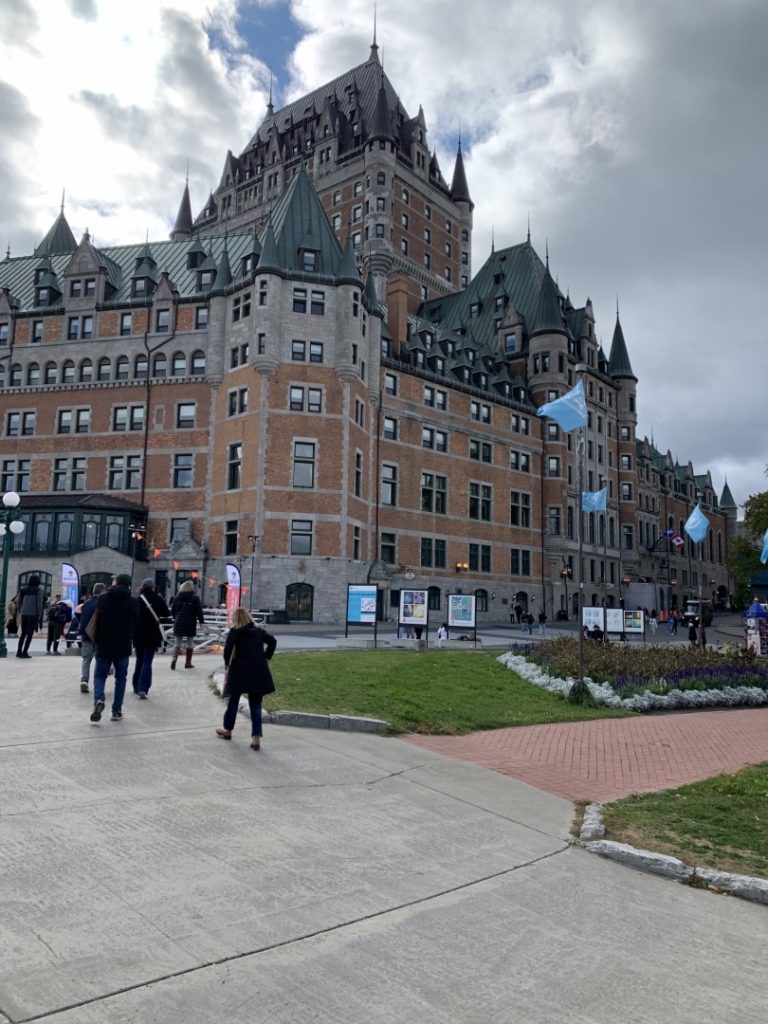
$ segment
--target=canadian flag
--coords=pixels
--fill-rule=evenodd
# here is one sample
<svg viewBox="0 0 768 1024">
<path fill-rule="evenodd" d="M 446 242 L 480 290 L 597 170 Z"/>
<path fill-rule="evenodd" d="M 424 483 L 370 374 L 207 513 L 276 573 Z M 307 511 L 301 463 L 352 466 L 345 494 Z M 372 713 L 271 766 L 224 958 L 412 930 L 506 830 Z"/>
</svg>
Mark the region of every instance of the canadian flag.
<svg viewBox="0 0 768 1024">
<path fill-rule="evenodd" d="M 671 543 L 675 545 L 678 548 L 684 547 L 685 543 L 684 539 L 678 534 L 674 534 L 670 539 Z"/>
</svg>

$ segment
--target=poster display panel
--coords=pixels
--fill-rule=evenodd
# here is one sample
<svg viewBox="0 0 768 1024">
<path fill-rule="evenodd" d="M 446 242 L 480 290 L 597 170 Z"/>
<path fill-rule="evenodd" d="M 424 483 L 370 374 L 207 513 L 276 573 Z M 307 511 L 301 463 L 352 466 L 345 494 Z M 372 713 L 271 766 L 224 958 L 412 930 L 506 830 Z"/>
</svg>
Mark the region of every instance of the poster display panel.
<svg viewBox="0 0 768 1024">
<path fill-rule="evenodd" d="M 644 633 L 644 612 L 640 609 L 636 610 L 624 610 L 624 630 L 628 633 Z"/>
<path fill-rule="evenodd" d="M 427 590 L 401 590 L 400 595 L 400 605 L 399 622 L 404 625 L 427 626 Z"/>
<path fill-rule="evenodd" d="M 351 624 L 374 624 L 376 620 L 377 590 L 376 585 L 349 585 L 347 603 L 347 622 Z"/>
<path fill-rule="evenodd" d="M 474 629 L 476 625 L 475 617 L 476 611 L 476 599 L 474 595 L 449 594 L 448 599 L 448 614 L 447 623 L 449 628 L 461 628 Z"/>
<path fill-rule="evenodd" d="M 590 630 L 596 625 L 602 630 L 604 630 L 603 607 L 584 607 L 582 610 L 582 625 L 586 627 Z M 621 626 L 617 627 L 620 631 Z"/>
<path fill-rule="evenodd" d="M 621 609 L 609 608 L 611 609 L 607 609 L 607 633 L 619 633 L 623 632 L 624 623 L 623 618 L 623 610 Z"/>
<path fill-rule="evenodd" d="M 232 613 L 240 606 L 241 592 L 241 576 L 239 568 L 231 563 L 226 564 L 227 580 L 226 602 L 227 620 L 228 625 L 231 625 Z"/>
</svg>

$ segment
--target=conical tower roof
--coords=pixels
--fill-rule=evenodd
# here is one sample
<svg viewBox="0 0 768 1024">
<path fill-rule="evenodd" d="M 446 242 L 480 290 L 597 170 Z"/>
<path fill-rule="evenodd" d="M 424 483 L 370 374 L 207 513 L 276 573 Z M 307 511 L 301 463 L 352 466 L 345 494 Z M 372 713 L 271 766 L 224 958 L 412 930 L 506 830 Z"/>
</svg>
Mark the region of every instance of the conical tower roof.
<svg viewBox="0 0 768 1024">
<path fill-rule="evenodd" d="M 719 503 L 721 509 L 726 509 L 731 510 L 738 509 L 727 482 L 726 480 Z"/>
<path fill-rule="evenodd" d="M 474 205 L 470 196 L 468 184 L 465 171 L 461 146 L 461 142 L 459 142 L 456 160 L 451 185 L 451 196 L 454 202 L 467 202 L 472 208 Z"/>
<path fill-rule="evenodd" d="M 177 238 L 191 236 L 193 229 L 193 220 L 188 181 L 186 181 L 183 194 L 174 226 L 169 237 L 173 240 Z"/>
<path fill-rule="evenodd" d="M 74 253 L 78 246 L 62 209 L 51 228 L 34 251 L 35 256 L 50 256 L 62 254 Z"/>
<path fill-rule="evenodd" d="M 530 333 L 531 337 L 540 334 L 548 334 L 553 333 L 566 334 L 557 291 L 554 281 L 547 265 L 543 278 Z"/>
<path fill-rule="evenodd" d="M 356 258 L 355 251 L 351 235 L 349 235 L 343 253 L 342 258 L 339 264 L 336 276 L 336 282 L 348 282 L 358 286 L 362 283 Z"/>
<path fill-rule="evenodd" d="M 269 271 L 278 272 L 283 271 L 280 265 L 271 212 L 266 226 L 262 233 L 260 241 L 262 248 L 261 257 L 259 263 L 259 272 Z"/>
<path fill-rule="evenodd" d="M 370 139 L 374 141 L 378 139 L 393 142 L 395 137 L 392 132 L 391 121 L 390 107 L 385 87 L 384 86 L 383 72 L 378 92 L 377 101 Z"/>
<path fill-rule="evenodd" d="M 632 369 L 618 314 L 609 357 L 609 369 L 611 376 L 615 379 L 627 378 L 637 381 Z"/>
<path fill-rule="evenodd" d="M 364 290 L 364 294 L 368 308 L 370 313 L 383 317 L 383 311 L 376 292 L 374 279 L 374 275 L 369 271 L 365 284 Z"/>
<path fill-rule="evenodd" d="M 225 236 L 224 247 L 215 282 L 217 291 L 224 291 L 233 281 L 229 257 L 227 238 Z"/>
</svg>

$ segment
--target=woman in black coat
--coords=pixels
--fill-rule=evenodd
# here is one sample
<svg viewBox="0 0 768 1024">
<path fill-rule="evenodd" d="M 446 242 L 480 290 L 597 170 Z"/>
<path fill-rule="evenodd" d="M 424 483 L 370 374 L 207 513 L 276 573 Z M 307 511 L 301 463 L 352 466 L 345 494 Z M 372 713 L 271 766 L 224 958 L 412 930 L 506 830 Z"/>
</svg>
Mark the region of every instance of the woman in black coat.
<svg viewBox="0 0 768 1024">
<path fill-rule="evenodd" d="M 229 699 L 222 726 L 216 728 L 217 736 L 230 741 L 237 714 L 240 697 L 245 693 L 248 697 L 251 715 L 252 749 L 260 750 L 262 731 L 261 704 L 264 695 L 274 692 L 275 688 L 268 664 L 277 646 L 276 638 L 258 627 L 247 610 L 238 607 L 232 615 L 232 627 L 227 636 L 224 652 L 224 661 L 228 667 L 227 682 L 223 696 Z"/>
<path fill-rule="evenodd" d="M 194 585 L 190 579 L 182 584 L 178 593 L 172 602 L 171 613 L 174 619 L 174 634 L 176 641 L 170 665 L 171 669 L 175 669 L 178 656 L 183 646 L 185 649 L 186 658 L 184 668 L 193 669 L 192 659 L 197 623 L 204 624 L 204 619 L 202 607 L 199 597 L 194 593 Z"/>
<path fill-rule="evenodd" d="M 170 618 L 170 612 L 163 598 L 156 592 L 154 582 L 151 578 L 143 579 L 138 595 L 139 605 L 139 618 L 134 630 L 135 666 L 132 679 L 133 691 L 140 699 L 145 699 L 152 684 L 152 665 L 155 652 L 163 645 L 164 635 L 159 620 Z"/>
</svg>

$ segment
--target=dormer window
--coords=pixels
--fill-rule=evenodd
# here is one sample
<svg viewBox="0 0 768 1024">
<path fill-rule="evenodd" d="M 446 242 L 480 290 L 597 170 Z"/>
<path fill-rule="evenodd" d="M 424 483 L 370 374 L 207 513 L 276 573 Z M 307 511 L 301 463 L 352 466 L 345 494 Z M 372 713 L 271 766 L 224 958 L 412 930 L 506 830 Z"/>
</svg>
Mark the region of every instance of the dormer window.
<svg viewBox="0 0 768 1024">
<path fill-rule="evenodd" d="M 38 268 L 35 270 L 34 281 L 35 284 L 39 284 L 46 272 L 45 268 Z"/>
<path fill-rule="evenodd" d="M 0 323 L 0 345 L 7 345 L 9 341 L 10 324 L 6 323 Z"/>
<path fill-rule="evenodd" d="M 513 353 L 516 349 L 516 333 L 507 333 L 505 336 L 505 351 L 508 353 Z"/>
<path fill-rule="evenodd" d="M 81 297 L 82 293 L 82 280 L 79 279 L 70 281 L 70 297 L 75 298 Z"/>
<path fill-rule="evenodd" d="M 89 279 L 86 279 L 84 283 L 84 295 L 87 297 L 91 297 L 95 296 L 96 292 L 96 280 L 93 278 Z"/>
<path fill-rule="evenodd" d="M 47 305 L 49 298 L 49 289 L 46 287 L 36 288 L 36 297 L 35 304 L 38 306 L 42 306 Z"/>
<path fill-rule="evenodd" d="M 202 250 L 192 250 L 187 255 L 187 270 L 195 269 L 203 262 L 205 255 Z"/>
<path fill-rule="evenodd" d="M 138 278 L 133 280 L 132 285 L 132 297 L 137 298 L 142 298 L 146 296 L 148 290 L 147 285 L 147 278 Z"/>
<path fill-rule="evenodd" d="M 213 287 L 214 279 L 214 271 L 210 270 L 198 272 L 198 291 L 209 290 Z"/>
<path fill-rule="evenodd" d="M 245 276 L 253 272 L 254 268 L 254 256 L 250 254 L 244 257 L 242 261 L 242 271 Z"/>
<path fill-rule="evenodd" d="M 470 305 L 470 319 L 474 319 L 478 318 L 481 308 L 481 304 L 476 302 Z"/>
<path fill-rule="evenodd" d="M 313 273 L 316 271 L 317 257 L 317 252 L 313 250 L 305 250 L 300 251 L 303 272 L 308 273 Z"/>
<path fill-rule="evenodd" d="M 505 307 L 505 296 L 498 296 L 495 300 L 495 312 L 502 312 Z"/>
</svg>

